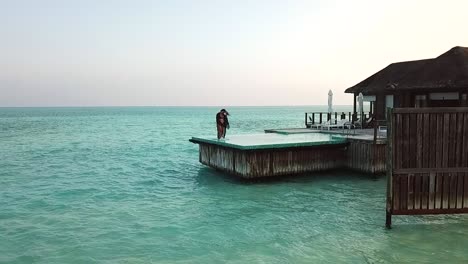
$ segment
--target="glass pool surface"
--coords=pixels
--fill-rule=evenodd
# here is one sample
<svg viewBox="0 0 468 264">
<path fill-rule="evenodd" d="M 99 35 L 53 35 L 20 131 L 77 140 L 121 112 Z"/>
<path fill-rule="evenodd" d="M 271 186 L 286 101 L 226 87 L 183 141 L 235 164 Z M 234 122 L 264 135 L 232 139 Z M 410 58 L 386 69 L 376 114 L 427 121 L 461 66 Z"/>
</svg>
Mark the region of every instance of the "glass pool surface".
<svg viewBox="0 0 468 264">
<path fill-rule="evenodd" d="M 325 145 L 330 145 L 343 144 L 347 142 L 345 137 L 336 135 L 317 133 L 290 134 L 264 133 L 262 134 L 233 135 L 220 140 L 216 138 L 206 138 L 192 137 L 192 142 L 199 143 L 206 143 L 230 147 L 243 150 L 262 149 L 287 148 L 292 147 L 303 147 Z"/>
</svg>

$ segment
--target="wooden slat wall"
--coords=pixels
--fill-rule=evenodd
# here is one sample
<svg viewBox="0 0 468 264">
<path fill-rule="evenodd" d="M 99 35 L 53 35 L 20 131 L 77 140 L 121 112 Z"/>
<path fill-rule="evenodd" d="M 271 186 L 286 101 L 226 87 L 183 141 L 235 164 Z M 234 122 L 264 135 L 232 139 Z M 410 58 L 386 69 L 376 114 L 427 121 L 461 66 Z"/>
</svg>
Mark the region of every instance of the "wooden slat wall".
<svg viewBox="0 0 468 264">
<path fill-rule="evenodd" d="M 349 139 L 349 145 L 346 154 L 347 155 L 346 162 L 347 168 L 358 171 L 368 173 L 373 173 L 378 174 L 385 173 L 386 169 L 386 143 L 381 143 L 375 144 L 371 141 Z"/>
<path fill-rule="evenodd" d="M 283 151 L 271 152 L 271 167 L 270 176 L 305 173 L 305 172 L 322 171 L 343 167 L 345 162 L 344 146 L 339 147 L 335 146 L 331 146 L 327 147 L 308 148 Z"/>
<path fill-rule="evenodd" d="M 349 146 L 341 145 L 299 148 L 267 150 L 248 151 L 244 151 L 211 144 L 200 143 L 199 159 L 202 164 L 233 174 L 246 178 L 266 177 L 283 175 L 296 174 L 342 168 L 347 168 L 366 173 L 378 174 L 384 172 L 386 168 L 386 143 L 374 145 L 371 141 L 355 140 L 350 140 Z"/>
<path fill-rule="evenodd" d="M 345 145 L 337 145 L 322 147 L 303 148 L 268 150 L 243 151 L 216 145 L 199 143 L 200 148 L 199 157 L 201 163 L 220 170 L 246 178 L 268 177 L 326 170 L 338 168 L 345 166 Z"/>
<path fill-rule="evenodd" d="M 396 108 L 391 115 L 391 129 L 390 133 L 392 168 L 388 171 L 391 182 L 389 182 L 390 189 L 387 195 L 387 213 L 396 215 L 423 214 L 468 213 L 468 108 Z"/>
</svg>

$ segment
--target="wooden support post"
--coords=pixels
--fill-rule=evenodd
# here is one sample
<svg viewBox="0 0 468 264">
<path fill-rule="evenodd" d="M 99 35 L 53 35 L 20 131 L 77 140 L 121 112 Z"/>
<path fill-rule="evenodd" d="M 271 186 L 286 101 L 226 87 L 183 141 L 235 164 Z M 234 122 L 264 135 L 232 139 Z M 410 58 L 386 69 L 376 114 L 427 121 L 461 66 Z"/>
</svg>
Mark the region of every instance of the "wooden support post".
<svg viewBox="0 0 468 264">
<path fill-rule="evenodd" d="M 315 113 L 312 113 L 312 125 L 316 124 L 315 123 Z"/>
<path fill-rule="evenodd" d="M 366 116 L 363 111 L 362 109 L 360 114 L 361 124 L 361 128 L 365 128 L 364 125 L 366 120 L 367 120 Z"/>
<path fill-rule="evenodd" d="M 337 124 L 337 112 L 335 112 L 335 124 Z"/>
<path fill-rule="evenodd" d="M 375 170 L 376 166 L 376 157 L 377 139 L 377 121 L 374 121 L 374 136 L 373 141 L 371 155 L 372 153 L 371 161 L 372 166 L 372 170 L 373 178 L 376 179 L 377 179 Z"/>
<path fill-rule="evenodd" d="M 354 98 L 353 103 L 353 115 L 352 122 L 356 121 L 355 117 L 356 115 L 356 96 L 358 95 L 354 94 L 353 97 Z"/>
<path fill-rule="evenodd" d="M 306 112 L 305 115 L 305 125 L 307 129 L 309 127 L 307 123 L 308 123 L 307 116 L 308 118 L 308 114 Z"/>
<path fill-rule="evenodd" d="M 392 222 L 392 214 L 387 211 L 386 216 L 386 227 L 387 229 L 391 229 L 392 227 L 391 228 Z"/>
<path fill-rule="evenodd" d="M 393 133 L 393 109 L 388 107 L 387 112 L 387 146 L 386 144 L 387 152 L 386 164 L 387 176 L 387 185 L 386 218 L 386 227 L 390 230 L 392 222 L 393 202 Z"/>
<path fill-rule="evenodd" d="M 319 122 L 319 124 L 322 124 L 322 113 L 320 113 Z"/>
</svg>

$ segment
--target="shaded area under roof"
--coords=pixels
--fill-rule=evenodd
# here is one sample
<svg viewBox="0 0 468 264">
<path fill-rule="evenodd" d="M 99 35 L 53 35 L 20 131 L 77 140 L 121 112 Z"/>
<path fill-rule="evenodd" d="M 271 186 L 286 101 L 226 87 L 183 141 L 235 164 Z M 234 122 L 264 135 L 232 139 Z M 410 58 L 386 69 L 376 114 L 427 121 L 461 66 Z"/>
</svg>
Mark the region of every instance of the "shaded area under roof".
<svg viewBox="0 0 468 264">
<path fill-rule="evenodd" d="M 464 47 L 454 47 L 445 53 L 434 59 L 429 59 L 403 62 L 393 63 L 359 83 L 345 90 L 346 93 L 354 93 L 373 94 L 387 90 L 424 89 L 450 88 L 457 89 L 464 88 L 468 89 L 468 48 Z"/>
</svg>

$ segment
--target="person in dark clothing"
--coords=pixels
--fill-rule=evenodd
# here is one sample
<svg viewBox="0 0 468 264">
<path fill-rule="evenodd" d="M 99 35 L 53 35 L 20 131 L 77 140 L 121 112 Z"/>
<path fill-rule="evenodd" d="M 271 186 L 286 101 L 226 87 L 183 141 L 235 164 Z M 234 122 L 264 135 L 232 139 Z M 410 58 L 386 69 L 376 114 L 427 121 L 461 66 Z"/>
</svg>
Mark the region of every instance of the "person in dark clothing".
<svg viewBox="0 0 468 264">
<path fill-rule="evenodd" d="M 216 114 L 216 119 L 217 135 L 218 141 L 223 136 L 224 132 L 224 116 L 222 112 L 221 111 Z"/>
<path fill-rule="evenodd" d="M 229 113 L 224 109 L 221 109 L 216 115 L 217 133 L 217 137 L 218 139 L 225 138 L 226 133 L 226 129 L 230 128 L 229 127 L 229 123 L 227 115 L 228 117 Z"/>
<path fill-rule="evenodd" d="M 223 132 L 223 138 L 225 138 L 227 129 L 231 128 L 230 127 L 229 123 L 228 118 L 229 113 L 225 110 L 223 108 L 225 115 L 224 129 Z"/>
</svg>

